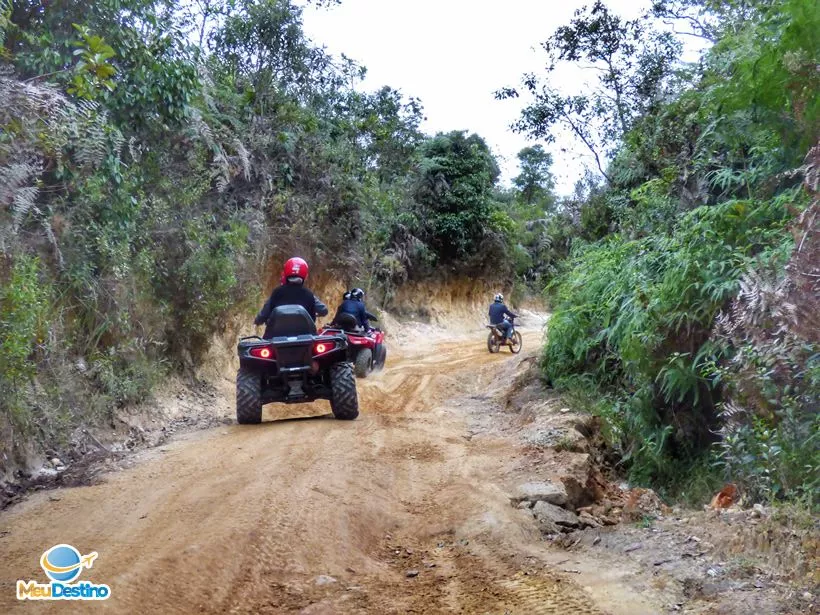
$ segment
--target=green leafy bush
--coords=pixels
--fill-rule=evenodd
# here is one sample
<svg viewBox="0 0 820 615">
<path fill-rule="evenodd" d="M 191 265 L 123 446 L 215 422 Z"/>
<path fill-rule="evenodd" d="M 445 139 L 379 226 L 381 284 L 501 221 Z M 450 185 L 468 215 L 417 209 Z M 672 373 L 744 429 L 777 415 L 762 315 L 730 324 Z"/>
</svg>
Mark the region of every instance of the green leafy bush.
<svg viewBox="0 0 820 615">
<path fill-rule="evenodd" d="M 570 255 L 547 290 L 555 309 L 542 362 L 547 379 L 604 418 L 605 431 L 635 480 L 665 487 L 689 499 L 704 494 L 719 481 L 735 481 L 749 499 L 803 499 L 813 506 L 818 483 L 817 320 L 815 225 L 820 150 L 805 151 L 820 140 L 817 61 L 820 6 L 810 0 L 780 0 L 764 3 L 658 2 L 653 13 L 669 20 L 682 19 L 716 44 L 704 52 L 701 62 L 652 74 L 666 94 L 651 98 L 652 110 L 636 113 L 617 139 L 594 146 L 594 126 L 576 129 L 593 155 L 609 147 L 615 153 L 606 169 L 597 160 L 605 183 L 583 180 L 571 204 L 577 222 Z M 547 87 L 523 110 L 520 125 L 539 135 L 557 119 L 555 115 L 534 113 L 563 100 L 548 97 Z M 586 39 L 587 14 L 582 11 L 564 31 L 580 35 L 566 40 L 549 39 L 557 50 Z M 624 106 L 614 97 L 594 109 L 615 119 Z M 595 62 L 595 47 L 560 57 L 564 60 Z M 628 75 L 609 79 L 607 87 L 630 88 Z M 628 35 L 629 25 L 611 21 L 615 34 Z M 565 112 L 583 112 L 585 107 L 564 107 Z M 591 13 L 607 16 L 597 4 Z"/>
<path fill-rule="evenodd" d="M 145 400 L 166 374 L 166 364 L 148 356 L 134 348 L 123 347 L 121 348 L 111 348 L 109 352 L 92 357 L 90 371 L 99 392 L 107 402 L 116 406 L 131 405 Z"/>
<path fill-rule="evenodd" d="M 705 452 L 714 439 L 720 395 L 720 382 L 716 368 L 726 349 L 709 338 L 716 315 L 737 292 L 741 275 L 753 264 L 782 257 L 781 244 L 792 240 L 781 231 L 789 215 L 784 198 L 763 202 L 728 202 L 716 207 L 702 207 L 682 217 L 671 234 L 628 240 L 616 235 L 597 243 L 574 248 L 566 273 L 550 288 L 554 307 L 543 364 L 546 375 L 559 389 L 578 385 L 577 375 L 583 375 L 587 384 L 607 395 L 607 415 L 615 421 L 618 442 L 636 480 L 666 482 L 677 477 L 681 466 L 675 461 L 690 462 Z"/>
<path fill-rule="evenodd" d="M 52 289 L 42 274 L 40 260 L 30 256 L 19 256 L 11 265 L 7 279 L 0 282 L 0 410 L 9 413 L 14 423 L 21 429 L 28 429 L 28 418 L 22 394 L 36 373 L 36 351 L 45 347 L 52 306 Z"/>
<path fill-rule="evenodd" d="M 751 500 L 774 502 L 779 499 L 800 499 L 812 510 L 818 505 L 817 494 L 820 487 L 820 415 L 816 412 L 807 413 L 796 400 L 786 400 L 770 418 L 755 417 L 750 420 L 738 421 L 739 417 L 734 417 L 734 421 L 724 428 L 718 451 L 716 464 L 726 476 L 739 485 Z M 813 383 L 815 391 L 820 384 L 816 379 Z"/>
<path fill-rule="evenodd" d="M 171 334 L 186 339 L 185 344 L 197 353 L 207 348 L 210 333 L 214 331 L 231 311 L 244 303 L 239 287 L 236 265 L 245 254 L 248 246 L 248 229 L 241 224 L 233 223 L 227 229 L 216 232 L 201 224 L 190 224 L 186 230 L 186 245 L 188 253 L 178 270 L 169 273 L 168 285 L 178 282 L 180 291 L 170 298 L 174 317 L 179 327 Z"/>
</svg>

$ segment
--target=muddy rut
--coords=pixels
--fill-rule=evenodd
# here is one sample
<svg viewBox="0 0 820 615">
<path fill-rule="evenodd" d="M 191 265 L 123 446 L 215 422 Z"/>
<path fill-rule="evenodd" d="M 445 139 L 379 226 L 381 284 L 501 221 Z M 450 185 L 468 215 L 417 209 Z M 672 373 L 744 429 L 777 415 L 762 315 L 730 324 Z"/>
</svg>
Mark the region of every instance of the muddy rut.
<svg viewBox="0 0 820 615">
<path fill-rule="evenodd" d="M 105 610 L 126 613 L 609 613 L 657 613 L 615 580 L 596 579 L 595 569 L 581 577 L 563 573 L 528 517 L 510 506 L 504 470 L 516 454 L 516 443 L 497 437 L 470 437 L 469 414 L 498 411 L 495 404 L 525 355 L 487 354 L 480 331 L 471 336 L 392 354 L 384 374 L 359 382 L 362 414 L 356 422 L 338 422 L 327 416 L 327 404 L 266 407 L 268 421 L 258 426 L 232 425 L 192 434 L 146 454 L 134 467 L 107 475 L 100 485 L 39 493 L 0 515 L 0 612 Z M 16 579 L 45 580 L 38 563 L 41 552 L 57 543 L 70 543 L 83 552 L 96 550 L 100 557 L 81 579 L 110 585 L 112 597 L 103 603 L 21 604 L 15 598 Z M 542 333 L 536 328 L 524 332 L 525 349 L 536 349 Z"/>
</svg>

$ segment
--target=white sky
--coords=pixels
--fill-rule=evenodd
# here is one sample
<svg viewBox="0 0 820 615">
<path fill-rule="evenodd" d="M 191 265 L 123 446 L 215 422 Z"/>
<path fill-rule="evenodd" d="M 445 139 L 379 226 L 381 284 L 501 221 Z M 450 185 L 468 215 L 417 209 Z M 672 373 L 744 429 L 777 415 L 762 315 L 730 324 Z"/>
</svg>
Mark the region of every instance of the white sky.
<svg viewBox="0 0 820 615">
<path fill-rule="evenodd" d="M 466 130 L 480 134 L 496 154 L 502 169 L 502 180 L 506 183 L 517 174 L 517 151 L 534 143 L 508 129 L 524 105 L 521 98 L 496 102 L 492 93 L 503 86 L 519 86 L 522 73 L 531 71 L 542 76 L 546 55 L 539 46 L 558 26 L 568 23 L 574 11 L 592 0 L 343 0 L 341 5 L 329 9 L 305 8 L 304 29 L 310 38 L 336 55 L 344 53 L 367 68 L 367 77 L 359 88 L 370 91 L 387 84 L 421 100 L 426 118 L 421 129 L 430 134 L 440 131 Z M 557 143 L 546 148 L 553 153 L 557 192 L 568 195 L 590 159 L 568 135 L 560 135 Z M 628 18 L 636 16 L 649 6 L 651 0 L 607 0 L 607 4 L 617 13 Z M 570 69 L 553 75 L 555 85 L 567 92 L 575 91 L 587 76 L 582 72 Z M 571 150 L 571 154 L 561 153 L 561 147 Z"/>
</svg>

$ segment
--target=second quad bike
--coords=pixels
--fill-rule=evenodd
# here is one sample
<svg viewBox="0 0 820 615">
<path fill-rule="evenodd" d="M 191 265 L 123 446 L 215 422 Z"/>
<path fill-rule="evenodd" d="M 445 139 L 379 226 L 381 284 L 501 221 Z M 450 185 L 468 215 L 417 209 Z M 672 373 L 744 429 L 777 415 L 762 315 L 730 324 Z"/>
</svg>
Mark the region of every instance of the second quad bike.
<svg viewBox="0 0 820 615">
<path fill-rule="evenodd" d="M 240 364 L 236 384 L 236 408 L 237 422 L 241 424 L 261 423 L 262 405 L 273 402 L 300 403 L 323 399 L 329 400 L 333 414 L 337 419 L 352 420 L 358 416 L 358 399 L 353 365 L 348 358 L 348 340 L 342 332 L 325 331 L 318 334 L 313 320 L 303 306 L 287 305 L 274 308 L 272 316 L 272 336 L 266 339 L 255 336 L 241 338 L 238 347 Z"/>
<path fill-rule="evenodd" d="M 502 330 L 497 325 L 486 325 L 487 328 L 490 329 L 487 340 L 487 346 L 490 353 L 499 353 L 501 346 L 508 346 L 512 354 L 517 354 L 521 351 L 522 345 L 522 338 L 520 334 L 514 327 L 514 320 L 505 316 L 505 320 L 509 320 L 513 327 L 510 339 L 506 339 Z"/>
<path fill-rule="evenodd" d="M 379 329 L 374 329 L 370 332 L 365 332 L 358 324 L 354 316 L 343 312 L 337 316 L 334 322 L 324 327 L 321 332 L 327 335 L 345 335 L 348 343 L 348 359 L 353 363 L 355 375 L 360 378 L 366 378 L 371 372 L 380 371 L 384 368 L 387 356 L 387 349 L 385 343 L 385 332 Z"/>
</svg>

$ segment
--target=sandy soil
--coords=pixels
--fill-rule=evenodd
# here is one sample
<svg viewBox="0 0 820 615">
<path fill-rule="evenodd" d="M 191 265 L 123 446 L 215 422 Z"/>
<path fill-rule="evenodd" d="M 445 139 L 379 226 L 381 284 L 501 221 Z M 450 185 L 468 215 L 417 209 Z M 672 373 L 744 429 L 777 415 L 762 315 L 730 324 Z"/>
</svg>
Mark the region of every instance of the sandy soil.
<svg viewBox="0 0 820 615">
<path fill-rule="evenodd" d="M 542 541 L 530 515 L 511 507 L 504 476 L 521 453 L 506 438 L 471 437 L 468 426 L 476 413 L 493 411 L 526 354 L 487 354 L 482 331 L 472 330 L 469 336 L 393 353 L 384 374 L 360 382 L 361 418 L 353 423 L 338 422 L 328 417 L 328 404 L 265 408 L 270 421 L 258 426 L 229 425 L 185 435 L 162 447 L 142 454 L 133 467 L 106 475 L 100 484 L 39 493 L 2 513 L 0 520 L 0 612 L 104 609 L 116 612 L 421 613 L 653 613 L 663 609 L 620 583 L 618 571 L 563 572 L 554 550 Z M 44 579 L 38 563 L 41 552 L 56 543 L 71 543 L 83 552 L 96 550 L 100 557 L 82 579 L 110 585 L 113 597 L 103 603 L 21 604 L 14 599 L 16 579 Z M 524 330 L 526 347 L 533 350 L 541 340 L 538 326 Z"/>
</svg>

